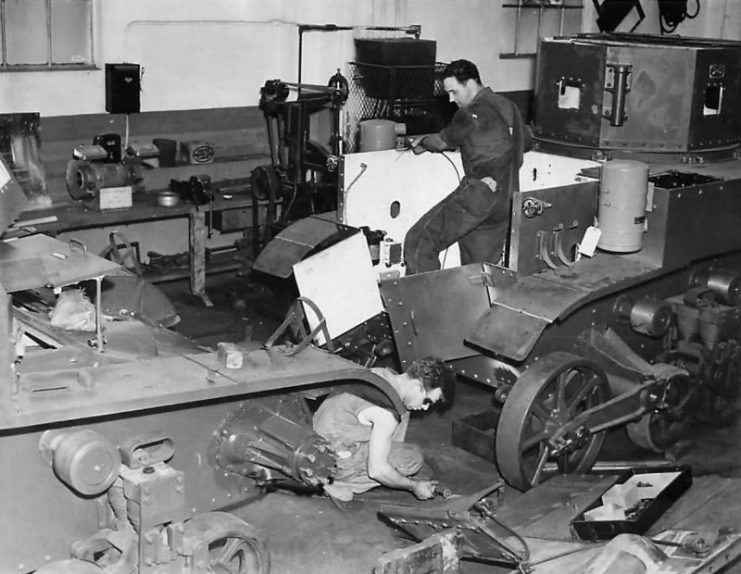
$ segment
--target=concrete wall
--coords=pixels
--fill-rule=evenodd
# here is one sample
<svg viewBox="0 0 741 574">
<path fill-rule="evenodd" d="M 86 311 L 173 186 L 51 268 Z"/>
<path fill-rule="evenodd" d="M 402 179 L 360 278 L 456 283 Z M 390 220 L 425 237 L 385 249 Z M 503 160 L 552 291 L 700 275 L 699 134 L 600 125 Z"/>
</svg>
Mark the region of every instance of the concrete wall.
<svg viewBox="0 0 741 574">
<path fill-rule="evenodd" d="M 257 104 L 260 88 L 266 79 L 279 78 L 289 81 L 297 80 L 298 24 L 370 25 L 376 23 L 376 2 L 353 2 L 342 0 L 272 0 L 268 2 L 256 0 L 94 0 L 96 40 L 95 57 L 99 70 L 67 72 L 16 72 L 4 74 L 0 87 L 0 112 L 38 111 L 44 116 L 102 113 L 105 107 L 103 63 L 124 62 L 140 63 L 144 70 L 141 99 L 142 111 L 242 106 Z M 352 32 L 336 33 L 313 32 L 304 34 L 304 81 L 325 82 L 333 72 L 352 56 Z"/>
<path fill-rule="evenodd" d="M 534 58 L 500 59 L 500 53 L 513 51 L 515 10 L 504 8 L 499 0 L 271 0 L 209 0 L 95 0 L 96 62 L 101 68 L 106 62 L 135 62 L 143 66 L 142 111 L 149 111 L 228 107 L 256 104 L 264 81 L 273 77 L 293 82 L 298 79 L 298 24 L 333 24 L 351 26 L 422 24 L 423 37 L 438 41 L 438 62 L 465 57 L 479 64 L 484 81 L 498 91 L 530 90 L 533 86 Z M 100 69 L 70 72 L 17 72 L 2 74 L 0 85 L 0 112 L 38 111 L 44 116 L 104 113 L 104 72 Z M 305 32 L 302 81 L 322 84 L 342 65 L 353 58 L 353 31 L 343 32 Z M 736 0 L 703 1 L 699 18 L 685 21 L 677 30 L 677 34 L 737 39 L 741 38 L 741 15 Z M 520 51 L 534 50 L 537 20 L 529 9 L 518 42 Z M 642 33 L 658 33 L 658 9 L 655 0 L 642 0 L 648 18 L 636 31 Z M 580 24 L 585 31 L 595 31 L 593 2 L 585 0 Z M 553 21 L 559 10 L 545 10 L 544 33 L 559 33 Z M 633 23 L 629 17 L 621 30 Z M 694 0 L 689 0 L 689 8 L 694 10 Z"/>
</svg>

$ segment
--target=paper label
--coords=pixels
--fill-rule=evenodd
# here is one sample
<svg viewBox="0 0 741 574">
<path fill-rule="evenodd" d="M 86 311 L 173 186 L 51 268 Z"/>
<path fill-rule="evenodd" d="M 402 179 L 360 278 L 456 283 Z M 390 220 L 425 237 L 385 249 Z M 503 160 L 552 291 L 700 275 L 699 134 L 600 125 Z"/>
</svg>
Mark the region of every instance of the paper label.
<svg viewBox="0 0 741 574">
<path fill-rule="evenodd" d="M 593 226 L 589 226 L 586 230 L 578 249 L 579 253 L 588 257 L 592 257 L 593 256 L 601 236 L 601 231 L 597 228 Z"/>
</svg>

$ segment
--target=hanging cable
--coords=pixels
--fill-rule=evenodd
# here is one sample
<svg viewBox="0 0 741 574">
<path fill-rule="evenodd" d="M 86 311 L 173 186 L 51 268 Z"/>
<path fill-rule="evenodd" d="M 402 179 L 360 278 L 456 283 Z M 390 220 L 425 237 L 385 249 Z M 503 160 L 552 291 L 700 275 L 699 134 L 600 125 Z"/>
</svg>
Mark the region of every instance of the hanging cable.
<svg viewBox="0 0 741 574">
<path fill-rule="evenodd" d="M 455 171 L 459 184 L 461 181 L 461 177 L 457 167 L 453 161 L 447 154 L 445 151 L 441 152 L 441 153 L 447 160 L 452 166 Z"/>
<path fill-rule="evenodd" d="M 659 23 L 662 34 L 670 34 L 674 32 L 678 26 L 686 19 L 694 19 L 699 15 L 700 9 L 700 0 L 695 0 L 695 9 L 694 13 L 690 14 L 687 9 L 688 0 L 658 0 L 659 10 Z"/>
</svg>

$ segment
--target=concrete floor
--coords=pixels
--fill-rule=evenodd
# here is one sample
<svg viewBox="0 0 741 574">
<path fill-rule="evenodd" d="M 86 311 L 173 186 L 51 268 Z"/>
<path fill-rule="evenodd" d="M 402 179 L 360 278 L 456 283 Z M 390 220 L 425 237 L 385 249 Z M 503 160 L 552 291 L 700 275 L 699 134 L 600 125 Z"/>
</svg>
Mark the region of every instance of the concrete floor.
<svg viewBox="0 0 741 574">
<path fill-rule="evenodd" d="M 410 493 L 380 488 L 361 496 L 362 508 L 350 511 L 341 511 L 325 497 L 276 492 L 233 512 L 255 526 L 261 532 L 271 551 L 272 573 L 283 574 L 338 574 L 371 572 L 380 554 L 411 544 L 377 518 L 376 513 L 382 503 L 416 504 Z M 207 345 L 214 345 L 220 341 L 264 341 L 282 319 L 291 299 L 290 292 L 267 287 L 263 284 L 229 274 L 208 277 L 208 290 L 215 307 L 208 309 L 198 300 L 187 293 L 187 284 L 180 282 L 159 285 L 171 296 L 183 319 L 175 329 Z M 460 382 L 455 405 L 444 414 L 433 413 L 412 420 L 408 439 L 423 446 L 436 477 L 443 485 L 460 494 L 472 493 L 497 481 L 499 477 L 494 464 L 451 444 L 452 422 L 464 416 L 484 411 L 491 403 L 491 393 L 478 385 Z M 676 461 L 692 465 L 696 488 L 705 474 L 741 478 L 741 416 L 732 426 L 720 428 L 701 426 L 692 429 L 691 447 Z M 609 436 L 604 452 L 606 457 L 615 459 L 655 457 L 630 445 L 621 429 Z M 721 504 L 714 517 L 741 530 L 741 497 L 733 497 L 740 499 Z M 464 561 L 461 572 L 468 573 L 507 571 Z M 515 500 L 519 493 L 508 488 L 504 492 L 504 500 Z"/>
</svg>

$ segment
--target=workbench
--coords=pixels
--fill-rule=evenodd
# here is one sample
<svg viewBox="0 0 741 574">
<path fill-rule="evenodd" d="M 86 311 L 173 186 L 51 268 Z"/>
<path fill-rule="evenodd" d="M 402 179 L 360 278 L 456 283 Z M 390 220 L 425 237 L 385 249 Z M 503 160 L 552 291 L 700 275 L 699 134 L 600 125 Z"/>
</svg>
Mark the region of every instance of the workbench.
<svg viewBox="0 0 741 574">
<path fill-rule="evenodd" d="M 183 217 L 188 217 L 189 222 L 190 284 L 191 292 L 202 299 L 208 307 L 213 305 L 206 292 L 206 241 L 209 229 L 208 219 L 210 211 L 217 212 L 239 209 L 253 209 L 253 197 L 246 189 L 227 193 L 216 192 L 212 207 L 208 204 L 198 206 L 190 202 L 182 201 L 176 206 L 168 207 L 160 206 L 157 201 L 158 193 L 153 191 L 133 194 L 132 207 L 122 209 L 98 210 L 83 202 L 65 203 L 46 208 L 22 213 L 5 236 L 10 237 L 25 234 L 29 232 L 53 235 L 63 232 L 84 229 L 138 223 Z M 258 209 L 267 205 L 267 200 L 258 204 Z"/>
</svg>

